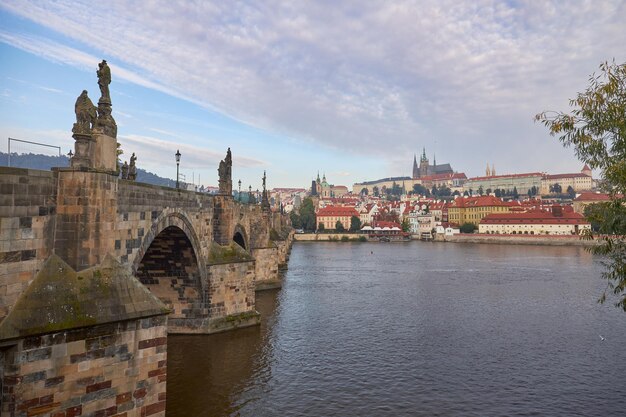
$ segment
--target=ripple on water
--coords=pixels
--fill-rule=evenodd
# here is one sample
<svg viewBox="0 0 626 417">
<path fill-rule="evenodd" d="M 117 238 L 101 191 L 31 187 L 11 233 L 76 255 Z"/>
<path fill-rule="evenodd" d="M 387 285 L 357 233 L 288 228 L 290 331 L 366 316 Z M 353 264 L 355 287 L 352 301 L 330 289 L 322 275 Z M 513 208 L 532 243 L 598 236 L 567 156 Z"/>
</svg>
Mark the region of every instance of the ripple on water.
<svg viewBox="0 0 626 417">
<path fill-rule="evenodd" d="M 603 287 L 598 263 L 580 248 L 471 245 L 420 244 L 416 243 L 387 245 L 327 243 L 294 245 L 282 291 L 257 293 L 257 308 L 264 318 L 260 328 L 204 337 L 171 336 L 168 346 L 168 416 L 442 416 L 623 415 L 626 403 L 621 384 L 626 370 L 626 332 L 622 331 L 626 316 L 609 305 L 599 305 L 595 302 Z"/>
</svg>

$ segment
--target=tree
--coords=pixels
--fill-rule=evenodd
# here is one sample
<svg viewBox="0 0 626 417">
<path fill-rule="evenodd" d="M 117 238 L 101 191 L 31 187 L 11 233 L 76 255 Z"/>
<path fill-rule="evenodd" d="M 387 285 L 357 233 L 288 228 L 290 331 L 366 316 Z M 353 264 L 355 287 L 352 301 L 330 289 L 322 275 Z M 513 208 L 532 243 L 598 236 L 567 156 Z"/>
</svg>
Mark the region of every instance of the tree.
<svg viewBox="0 0 626 417">
<path fill-rule="evenodd" d="M 373 188 L 373 192 L 374 196 L 378 197 L 380 193 L 379 194 L 379 190 L 378 186 L 374 186 Z"/>
<path fill-rule="evenodd" d="M 409 232 L 410 228 L 410 224 L 408 218 L 405 217 L 402 221 L 401 224 L 401 228 L 403 232 Z"/>
<path fill-rule="evenodd" d="M 500 189 L 496 189 L 495 192 L 495 196 L 498 198 L 502 197 L 502 194 Z"/>
<path fill-rule="evenodd" d="M 567 189 L 567 193 L 570 198 L 573 199 L 576 197 L 576 193 L 572 186 L 570 184 Z"/>
<path fill-rule="evenodd" d="M 550 186 L 550 192 L 557 194 L 561 194 L 562 192 L 562 187 L 560 184 L 556 183 Z"/>
<path fill-rule="evenodd" d="M 294 211 L 291 211 L 289 216 L 291 221 L 291 224 L 293 228 L 298 229 L 302 228 L 301 221 L 301 219 L 296 210 L 292 210 Z"/>
<path fill-rule="evenodd" d="M 360 194 L 365 196 L 368 195 L 368 188 L 364 187 L 361 191 Z"/>
<path fill-rule="evenodd" d="M 475 225 L 472 223 L 467 222 L 460 226 L 460 232 L 463 233 L 473 233 L 476 229 L 476 225 Z"/>
<path fill-rule="evenodd" d="M 482 185 L 480 187 L 479 185 L 478 191 L 477 191 L 480 196 L 481 196 L 485 193 L 484 192 Z"/>
<path fill-rule="evenodd" d="M 490 195 L 492 193 L 492 189 L 491 188 L 487 188 L 486 191 L 485 191 L 487 195 Z"/>
<path fill-rule="evenodd" d="M 320 223 L 318 226 L 318 231 L 321 232 L 325 231 L 325 227 L 323 223 Z"/>
<path fill-rule="evenodd" d="M 618 65 L 614 62 L 600 64 L 600 74 L 592 74 L 589 79 L 589 86 L 574 99 L 570 100 L 571 112 L 543 112 L 536 115 L 535 120 L 545 125 L 553 136 L 557 136 L 564 146 L 574 148 L 576 155 L 592 169 L 600 169 L 605 189 L 610 195 L 610 201 L 589 206 L 586 217 L 593 223 L 597 223 L 600 243 L 590 249 L 592 253 L 603 256 L 605 260 L 605 269 L 602 275 L 607 281 L 607 287 L 598 301 L 604 302 L 610 290 L 618 299 L 615 305 L 626 312 L 626 121 L 626 63 Z M 594 231 L 585 231 L 582 238 L 595 239 Z"/>
<path fill-rule="evenodd" d="M 518 198 L 519 200 L 519 195 L 518 191 L 516 187 L 514 187 L 513 190 L 512 195 L 513 199 L 517 200 Z"/>
<path fill-rule="evenodd" d="M 427 188 L 420 184 L 414 184 L 413 187 L 413 191 L 414 193 L 426 196 L 430 196 L 430 192 Z"/>
<path fill-rule="evenodd" d="M 338 232 L 344 232 L 345 230 L 343 223 L 339 220 L 337 220 L 335 226 L 335 230 Z"/>
<path fill-rule="evenodd" d="M 359 217 L 357 216 L 351 216 L 350 223 L 350 228 L 349 230 L 353 232 L 359 231 L 361 228 L 361 222 Z"/>
<path fill-rule="evenodd" d="M 305 198 L 302 203 L 300 210 L 300 227 L 307 231 L 314 231 L 316 226 L 316 217 L 315 210 L 313 202 L 311 198 Z"/>
</svg>

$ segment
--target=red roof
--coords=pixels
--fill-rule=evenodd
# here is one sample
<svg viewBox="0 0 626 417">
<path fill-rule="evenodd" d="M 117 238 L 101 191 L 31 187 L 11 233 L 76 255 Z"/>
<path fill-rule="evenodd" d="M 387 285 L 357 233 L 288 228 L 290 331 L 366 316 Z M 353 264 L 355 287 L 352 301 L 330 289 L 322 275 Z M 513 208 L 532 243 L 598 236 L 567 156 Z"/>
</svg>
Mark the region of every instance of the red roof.
<svg viewBox="0 0 626 417">
<path fill-rule="evenodd" d="M 605 193 L 583 192 L 577 197 L 576 197 L 574 201 L 607 201 L 611 200 L 609 195 Z"/>
<path fill-rule="evenodd" d="M 537 172 L 533 172 L 535 173 L 512 174 L 503 175 L 478 177 L 470 178 L 470 181 L 475 181 L 492 179 L 501 178 L 515 178 L 526 177 L 539 176 L 543 176 L 544 174 Z"/>
<path fill-rule="evenodd" d="M 478 207 L 507 206 L 507 204 L 500 199 L 496 197 L 492 196 L 480 196 L 476 197 L 465 197 L 467 198 L 460 197 L 453 201 L 450 207 L 460 208 L 469 207 Z"/>
<path fill-rule="evenodd" d="M 544 179 L 551 180 L 561 179 L 572 178 L 578 178 L 582 177 L 584 178 L 588 178 L 589 176 L 583 173 L 574 173 L 570 174 L 564 174 L 546 175 L 545 174 Z"/>
<path fill-rule="evenodd" d="M 480 224 L 588 224 L 588 221 L 581 214 L 572 212 L 570 207 L 564 207 L 560 216 L 554 216 L 552 212 L 540 210 L 534 210 L 526 212 L 500 213 L 493 213 L 486 216 L 481 220 Z"/>
<path fill-rule="evenodd" d="M 354 207 L 331 206 L 327 206 L 329 207 L 320 208 L 317 213 L 317 217 L 330 216 L 340 217 L 347 216 L 349 217 L 354 216 L 359 216 L 359 214 Z"/>
</svg>

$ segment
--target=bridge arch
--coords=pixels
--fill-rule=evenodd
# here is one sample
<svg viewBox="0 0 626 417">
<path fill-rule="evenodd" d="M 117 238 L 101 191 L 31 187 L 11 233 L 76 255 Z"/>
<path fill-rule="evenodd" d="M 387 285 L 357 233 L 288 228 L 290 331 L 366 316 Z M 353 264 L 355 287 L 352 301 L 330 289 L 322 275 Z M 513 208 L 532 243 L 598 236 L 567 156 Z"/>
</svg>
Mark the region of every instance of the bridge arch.
<svg viewBox="0 0 626 417">
<path fill-rule="evenodd" d="M 190 220 L 184 212 L 174 209 L 170 209 L 163 212 L 152 224 L 150 229 L 143 238 L 139 249 L 132 263 L 132 272 L 144 285 L 167 305 L 172 311 L 171 318 L 190 318 L 196 315 L 197 311 L 207 305 L 207 269 L 202 255 L 200 242 Z"/>
<path fill-rule="evenodd" d="M 248 236 L 245 229 L 241 224 L 237 224 L 234 229 L 233 234 L 233 241 L 243 248 L 244 249 L 248 251 L 250 251 L 249 241 Z"/>
</svg>

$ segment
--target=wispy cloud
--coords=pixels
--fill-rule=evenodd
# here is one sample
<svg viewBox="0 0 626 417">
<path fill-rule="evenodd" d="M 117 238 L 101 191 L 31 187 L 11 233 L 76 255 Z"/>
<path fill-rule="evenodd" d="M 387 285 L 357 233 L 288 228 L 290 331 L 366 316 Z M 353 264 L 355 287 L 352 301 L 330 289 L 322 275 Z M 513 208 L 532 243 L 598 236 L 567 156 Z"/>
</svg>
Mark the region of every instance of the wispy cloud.
<svg viewBox="0 0 626 417">
<path fill-rule="evenodd" d="M 220 151 L 216 151 L 175 141 L 170 141 L 155 137 L 134 134 L 120 136 L 118 139 L 122 146 L 126 156 L 134 152 L 143 160 L 154 166 L 162 164 L 170 164 L 173 160 L 174 150 L 179 150 L 183 157 L 185 166 L 189 168 L 206 169 L 216 169 L 219 163 L 225 156 L 227 150 Z M 233 166 L 246 168 L 251 167 L 262 167 L 268 165 L 263 161 L 249 157 L 237 155 L 233 155 Z"/>
<path fill-rule="evenodd" d="M 601 61 L 614 57 L 626 61 L 626 4 L 622 1 L 460 1 L 452 0 L 416 2 L 404 1 L 339 2 L 323 1 L 297 4 L 279 1 L 249 2 L 121 2 L 39 1 L 5 0 L 0 7 L 36 22 L 92 48 L 110 61 L 114 77 L 171 94 L 219 111 L 245 123 L 352 154 L 379 155 L 391 164 L 424 146 L 437 153 L 441 162 L 452 162 L 457 166 L 480 157 L 480 167 L 494 152 L 501 162 L 513 167 L 551 159 L 544 151 L 526 162 L 519 160 L 524 148 L 545 149 L 546 132 L 534 128 L 531 115 L 546 108 L 563 108 Z M 34 36 L 0 31 L 0 41 L 49 59 L 93 71 L 100 59 L 69 46 Z"/>
</svg>

